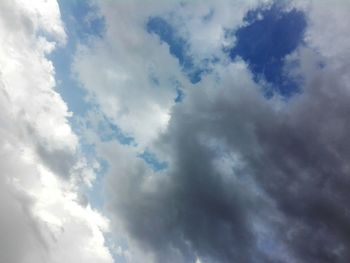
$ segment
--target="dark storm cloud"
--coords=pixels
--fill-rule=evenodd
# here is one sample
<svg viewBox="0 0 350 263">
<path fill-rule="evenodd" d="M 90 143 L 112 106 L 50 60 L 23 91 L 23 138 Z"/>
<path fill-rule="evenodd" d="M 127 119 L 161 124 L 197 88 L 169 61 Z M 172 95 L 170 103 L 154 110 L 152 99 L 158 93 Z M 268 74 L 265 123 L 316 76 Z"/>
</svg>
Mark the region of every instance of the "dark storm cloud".
<svg viewBox="0 0 350 263">
<path fill-rule="evenodd" d="M 113 159 L 109 160 L 112 164 L 110 182 L 111 191 L 116 194 L 112 203 L 114 211 L 121 217 L 127 230 L 146 250 L 155 251 L 157 262 L 195 262 L 197 256 L 204 262 L 263 262 L 269 262 L 268 257 L 258 248 L 253 217 L 267 218 L 272 205 L 254 190 L 254 183 L 249 183 L 249 175 L 238 167 L 232 171 L 237 177 L 226 178 L 213 163 L 223 152 L 212 147 L 206 143 L 206 139 L 219 138 L 230 141 L 232 136 L 243 141 L 250 141 L 252 131 L 247 131 L 243 128 L 232 130 L 230 126 L 234 124 L 239 126 L 250 127 L 251 118 L 261 120 L 260 115 L 264 116 L 263 104 L 265 100 L 258 92 L 257 88 L 246 70 L 237 68 L 238 76 L 242 76 L 243 80 L 232 88 L 226 84 L 234 79 L 230 77 L 223 83 L 222 96 L 207 94 L 215 90 L 199 91 L 192 94 L 191 99 L 175 111 L 169 129 L 160 144 L 168 149 L 173 162 L 169 170 L 163 174 L 153 175 L 152 190 L 147 190 L 144 186 L 150 175 L 142 165 L 128 162 L 128 168 L 120 167 L 120 163 L 113 165 Z M 242 99 L 237 97 L 238 92 L 242 93 Z M 241 108 L 249 112 L 241 114 Z M 252 103 L 259 108 L 251 108 Z M 241 144 L 236 147 L 249 146 Z M 227 131 L 230 136 L 225 138 Z"/>
<path fill-rule="evenodd" d="M 213 121 L 205 121 L 209 136 L 224 138 L 229 147 L 239 152 L 245 160 L 247 169 L 254 174 L 255 180 L 274 201 L 278 210 L 283 216 L 283 222 L 280 226 L 280 236 L 284 242 L 301 262 L 346 262 L 350 260 L 349 242 L 350 226 L 348 207 L 350 196 L 348 191 L 349 187 L 349 168 L 350 146 L 347 133 L 350 127 L 350 123 L 348 117 L 350 112 L 349 99 L 349 91 L 346 82 L 342 81 L 348 71 L 348 67 L 344 66 L 335 70 L 330 67 L 323 70 L 319 69 L 315 60 L 314 65 L 314 71 L 306 72 L 304 76 L 305 82 L 304 93 L 290 101 L 282 111 L 272 111 L 244 96 L 240 92 L 241 100 L 238 104 L 233 102 L 231 98 L 226 97 L 211 104 L 206 103 L 198 109 L 196 114 L 221 116 Z"/>
<path fill-rule="evenodd" d="M 147 190 L 143 185 L 151 176 L 141 164 L 130 164 L 133 168 L 117 169 L 118 176 L 109 177 L 114 192 L 118 192 L 118 198 L 114 198 L 113 208 L 122 219 L 130 234 L 147 250 L 154 251 L 158 262 L 194 262 L 197 256 L 204 262 L 296 262 L 348 262 L 350 258 L 349 170 L 350 144 L 347 133 L 350 129 L 350 94 L 343 80 L 348 68 L 319 67 L 312 51 L 305 51 L 313 55 L 300 57 L 300 62 L 314 65 L 303 73 L 303 94 L 294 97 L 287 103 L 278 108 L 274 102 L 263 98 L 245 72 L 238 72 L 234 77 L 227 73 L 218 90 L 207 87 L 192 92 L 182 106 L 175 109 L 168 130 L 158 144 L 171 156 L 173 162 L 169 171 L 163 174 L 154 175 L 153 190 Z M 213 162 L 229 151 L 238 154 L 244 165 L 233 167 L 227 179 Z M 274 238 L 273 246 L 263 248 L 258 244 L 259 236 L 256 221 L 270 229 L 266 240 Z M 217 150 L 210 146 L 210 141 L 222 142 L 226 149 Z M 272 253 L 280 244 L 286 249 L 276 254 Z"/>
<path fill-rule="evenodd" d="M 224 139 L 228 147 L 238 151 L 245 161 L 247 169 L 254 175 L 256 181 L 275 202 L 278 210 L 283 216 L 283 222 L 280 226 L 280 236 L 296 258 L 303 262 L 346 262 L 350 260 L 349 241 L 350 231 L 348 204 L 350 200 L 349 190 L 349 168 L 350 146 L 347 133 L 350 127 L 350 123 L 348 117 L 350 112 L 348 84 L 342 81 L 348 71 L 348 67 L 338 68 L 334 70 L 330 68 L 322 70 L 318 69 L 315 61 L 314 72 L 305 72 L 305 81 L 304 94 L 297 97 L 290 101 L 282 111 L 274 111 L 258 101 L 253 101 L 243 93 L 239 92 L 240 100 L 237 104 L 228 95 L 211 103 L 207 100 L 202 101 L 193 116 L 213 116 L 204 120 L 204 126 L 201 131 L 207 132 L 208 136 Z M 182 158 L 191 160 L 191 155 L 184 157 L 185 151 L 181 151 Z M 201 125 L 197 124 L 186 131 L 191 132 Z M 231 96 L 238 96 L 237 92 Z"/>
</svg>

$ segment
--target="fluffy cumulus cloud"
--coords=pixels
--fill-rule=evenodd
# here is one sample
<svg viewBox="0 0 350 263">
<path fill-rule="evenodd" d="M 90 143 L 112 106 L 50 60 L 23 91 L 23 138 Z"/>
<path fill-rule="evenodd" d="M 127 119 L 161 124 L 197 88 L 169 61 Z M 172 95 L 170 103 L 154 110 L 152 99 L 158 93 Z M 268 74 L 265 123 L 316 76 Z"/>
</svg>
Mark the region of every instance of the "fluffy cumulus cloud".
<svg viewBox="0 0 350 263">
<path fill-rule="evenodd" d="M 0 200 L 0 261 L 9 263 L 54 262 L 113 262 L 109 251 L 104 245 L 103 231 L 108 231 L 108 220 L 88 206 L 81 205 L 79 198 L 77 182 L 81 181 L 91 169 L 78 154 L 79 150 L 78 138 L 72 131 L 68 121 L 70 114 L 66 105 L 55 89 L 54 69 L 52 63 L 45 57 L 58 45 L 65 45 L 66 37 L 60 17 L 60 12 L 56 1 L 4 1 L 0 4 L 0 36 L 1 42 L 0 57 L 0 99 L 1 103 L 0 126 L 1 141 L 0 153 L 1 157 Z"/>
<path fill-rule="evenodd" d="M 1 153 L 0 208 L 4 213 L 0 216 L 0 262 L 65 262 L 190 263 L 266 262 L 311 263 L 346 262 L 350 260 L 349 166 L 350 146 L 348 139 L 350 106 L 349 49 L 350 4 L 346 0 L 326 1 L 301 0 L 279 1 L 258 0 L 212 1 L 95 1 L 87 2 L 89 12 L 83 20 L 96 19 L 103 22 L 103 31 L 76 41 L 70 74 L 85 92 L 86 112 L 77 119 L 77 133 L 73 132 L 69 122 L 71 116 L 64 101 L 55 90 L 54 68 L 47 56 L 57 46 L 64 46 L 67 40 L 56 1 L 14 2 L 2 1 L 0 32 L 2 38 L 0 60 Z M 88 203 L 100 198 L 100 212 L 93 209 Z M 90 159 L 99 160 L 100 164 L 90 163 Z"/>
<path fill-rule="evenodd" d="M 105 115 L 119 126 L 123 132 L 137 139 L 138 143 L 143 146 L 147 145 L 159 135 L 166 127 L 170 118 L 170 110 L 173 105 L 177 95 L 177 91 L 189 88 L 193 84 L 183 71 L 204 71 L 208 68 L 211 61 L 222 55 L 222 47 L 226 44 L 225 33 L 225 28 L 238 27 L 246 11 L 260 3 L 269 1 L 241 1 L 230 3 L 226 1 L 220 1 L 216 4 L 212 3 L 198 4 L 181 4 L 175 1 L 151 1 L 145 4 L 138 1 L 94 1 L 94 5 L 98 6 L 99 13 L 106 21 L 106 31 L 101 41 L 92 41 L 89 46 L 84 45 L 79 48 L 73 68 L 92 100 L 100 106 Z M 150 23 L 154 18 L 158 18 L 154 24 Z M 206 21 L 205 16 L 210 17 L 210 22 Z"/>
</svg>

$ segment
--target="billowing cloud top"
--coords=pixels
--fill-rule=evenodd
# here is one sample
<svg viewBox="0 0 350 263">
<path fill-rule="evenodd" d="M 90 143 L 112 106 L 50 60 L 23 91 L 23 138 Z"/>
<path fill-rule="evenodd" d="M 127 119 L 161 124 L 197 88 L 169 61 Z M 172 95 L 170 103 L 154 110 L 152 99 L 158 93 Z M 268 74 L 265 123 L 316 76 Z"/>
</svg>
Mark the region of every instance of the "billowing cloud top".
<svg viewBox="0 0 350 263">
<path fill-rule="evenodd" d="M 0 134 L 1 173 L 0 184 L 0 262 L 13 263 L 62 262 L 191 263 L 266 262 L 311 263 L 350 262 L 350 165 L 350 144 L 346 135 L 350 129 L 350 69 L 349 2 L 344 0 L 329 1 L 295 0 L 286 1 L 250 0 L 190 1 L 55 1 L 5 1 L 0 2 Z"/>
</svg>

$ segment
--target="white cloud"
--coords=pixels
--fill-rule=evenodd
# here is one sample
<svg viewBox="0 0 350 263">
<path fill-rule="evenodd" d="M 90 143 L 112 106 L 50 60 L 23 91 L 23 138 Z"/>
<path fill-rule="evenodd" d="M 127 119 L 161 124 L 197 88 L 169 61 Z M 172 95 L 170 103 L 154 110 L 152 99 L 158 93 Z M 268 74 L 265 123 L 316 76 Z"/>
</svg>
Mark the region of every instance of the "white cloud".
<svg viewBox="0 0 350 263">
<path fill-rule="evenodd" d="M 295 6 L 303 9 L 308 20 L 308 25 L 306 33 L 306 43 L 311 47 L 315 49 L 328 59 L 333 59 L 333 63 L 336 59 L 343 64 L 345 58 L 349 56 L 350 37 L 348 33 L 348 30 L 350 26 L 350 20 L 348 15 L 350 11 L 350 5 L 348 1 L 344 0 L 336 0 L 331 2 L 326 0 L 294 0 L 293 2 Z"/>
<path fill-rule="evenodd" d="M 101 1 L 100 6 L 102 14 L 106 20 L 107 31 L 105 36 L 102 40 L 98 39 L 89 47 L 81 47 L 76 57 L 74 66 L 79 79 L 87 90 L 92 100 L 98 104 L 105 115 L 120 127 L 122 131 L 136 138 L 137 143 L 145 145 L 157 136 L 166 126 L 169 118 L 170 110 L 176 96 L 176 92 L 172 83 L 174 79 L 178 79 L 185 85 L 189 85 L 178 66 L 175 58 L 169 55 L 168 45 L 159 43 L 159 39 L 147 33 L 145 26 L 148 17 L 158 9 L 156 5 L 148 5 L 143 8 L 136 2 L 113 2 Z M 155 86 L 151 77 L 158 78 L 159 86 Z"/>
<path fill-rule="evenodd" d="M 248 11 L 259 6 L 270 4 L 273 1 L 267 0 L 239 0 L 233 1 L 227 0 L 213 1 L 213 2 L 208 1 L 200 2 L 196 1 L 190 2 L 184 5 L 184 8 L 180 8 L 173 17 L 173 22 L 179 30 L 179 33 L 182 34 L 189 43 L 190 49 L 190 54 L 197 60 L 214 56 L 226 61 L 228 56 L 222 52 L 222 48 L 234 45 L 234 36 L 228 38 L 226 30 L 235 30 L 243 24 L 243 19 L 247 12 Z"/>
<path fill-rule="evenodd" d="M 166 129 L 176 95 L 174 79 L 186 90 L 193 86 L 182 71 L 177 58 L 173 57 L 170 53 L 168 44 L 161 42 L 158 36 L 148 33 L 146 26 L 148 19 L 153 16 L 162 16 L 169 19 L 180 35 L 188 41 L 189 47 L 188 54 L 197 62 L 202 58 L 220 57 L 227 62 L 221 48 L 226 45 L 225 30 L 235 28 L 242 24 L 242 20 L 247 10 L 262 4 L 268 4 L 269 0 L 254 0 L 250 1 L 227 1 L 195 3 L 182 5 L 175 1 L 167 2 L 152 1 L 141 5 L 139 1 L 95 1 L 101 16 L 105 17 L 106 27 L 105 37 L 96 39 L 85 46 L 81 46 L 75 58 L 74 69 L 78 78 L 88 92 L 90 100 L 96 103 L 107 117 L 120 127 L 123 132 L 134 137 L 141 148 L 148 146 L 162 132 Z M 212 11 L 214 15 L 210 21 L 204 22 L 203 17 Z M 151 78 L 156 78 L 159 85 L 153 83 Z"/>
<path fill-rule="evenodd" d="M 99 262 L 112 262 L 112 258 L 104 243 L 103 231 L 108 231 L 108 220 L 88 206 L 84 206 L 80 204 L 73 172 L 77 173 L 76 166 L 79 146 L 77 137 L 72 131 L 68 121 L 70 114 L 63 100 L 55 90 L 54 69 L 52 63 L 44 56 L 54 49 L 56 43 L 64 44 L 66 38 L 60 17 L 57 1 L 2 1 L 0 5 L 0 121 L 0 151 L 1 161 L 0 170 L 1 174 L 0 183 L 0 261 L 10 263 Z"/>
</svg>

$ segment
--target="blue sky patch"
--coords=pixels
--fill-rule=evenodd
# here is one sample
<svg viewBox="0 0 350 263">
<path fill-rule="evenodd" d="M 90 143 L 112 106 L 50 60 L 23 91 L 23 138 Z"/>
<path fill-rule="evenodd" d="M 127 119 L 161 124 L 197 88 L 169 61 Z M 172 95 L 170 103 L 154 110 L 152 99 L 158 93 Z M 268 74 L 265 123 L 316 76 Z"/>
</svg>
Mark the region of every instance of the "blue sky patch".
<svg viewBox="0 0 350 263">
<path fill-rule="evenodd" d="M 71 67 L 76 49 L 78 43 L 87 44 L 91 37 L 102 37 L 105 30 L 105 22 L 103 18 L 99 16 L 97 8 L 92 5 L 91 1 L 81 0 L 60 0 L 59 5 L 62 19 L 65 25 L 65 30 L 68 37 L 67 40 L 67 44 L 63 47 L 59 47 L 55 50 L 47 57 L 54 63 L 55 69 L 55 76 L 57 84 L 57 90 L 67 104 L 70 111 L 74 112 L 74 114 L 82 115 L 89 109 L 91 105 L 85 101 L 86 93 L 81 86 L 75 79 L 71 72 Z"/>
<path fill-rule="evenodd" d="M 283 71 L 285 56 L 294 51 L 303 41 L 304 31 L 306 27 L 306 20 L 304 14 L 296 9 L 286 12 L 276 5 L 268 9 L 259 9 L 248 12 L 245 18 L 247 25 L 238 29 L 235 34 L 237 39 L 236 46 L 231 50 L 229 55 L 233 59 L 239 56 L 248 63 L 250 68 L 254 74 L 257 81 L 262 77 L 275 88 L 273 89 L 287 97 L 298 91 L 298 87 L 296 82 L 286 76 Z"/>
<path fill-rule="evenodd" d="M 133 137 L 129 136 L 122 132 L 118 126 L 107 120 L 107 118 L 104 118 L 104 120 L 98 123 L 98 129 L 97 133 L 99 134 L 101 141 L 105 141 L 103 142 L 109 141 L 116 140 L 120 143 L 126 145 L 136 145 L 136 143 Z"/>
<path fill-rule="evenodd" d="M 174 56 L 178 59 L 180 65 L 190 80 L 193 84 L 198 83 L 201 79 L 201 74 L 205 73 L 205 69 L 200 68 L 196 66 L 194 62 L 192 57 L 188 54 L 187 50 L 189 49 L 189 45 L 187 41 L 179 35 L 175 28 L 167 21 L 163 18 L 159 17 L 151 17 L 148 21 L 146 25 L 147 32 L 152 33 L 158 35 L 161 40 L 169 45 L 170 54 Z"/>
<path fill-rule="evenodd" d="M 145 161 L 154 171 L 161 171 L 167 168 L 168 166 L 168 164 L 166 162 L 162 161 L 159 160 L 157 156 L 153 153 L 147 150 L 146 150 L 141 154 L 138 156 Z"/>
<path fill-rule="evenodd" d="M 99 12 L 97 8 L 91 0 L 60 0 L 59 3 L 62 18 L 68 31 L 69 38 L 73 38 L 75 40 L 85 40 L 91 36 L 97 36 L 102 37 L 105 31 L 105 21 L 103 17 L 99 15 Z"/>
<path fill-rule="evenodd" d="M 94 170 L 96 177 L 96 178 L 93 183 L 93 187 L 85 189 L 84 193 L 85 193 L 87 197 L 92 208 L 103 210 L 105 201 L 104 200 L 104 193 L 103 189 L 104 187 L 103 183 L 104 181 L 104 177 L 107 172 L 109 168 L 108 162 L 102 159 L 98 160 L 100 167 L 101 168 Z"/>
</svg>

